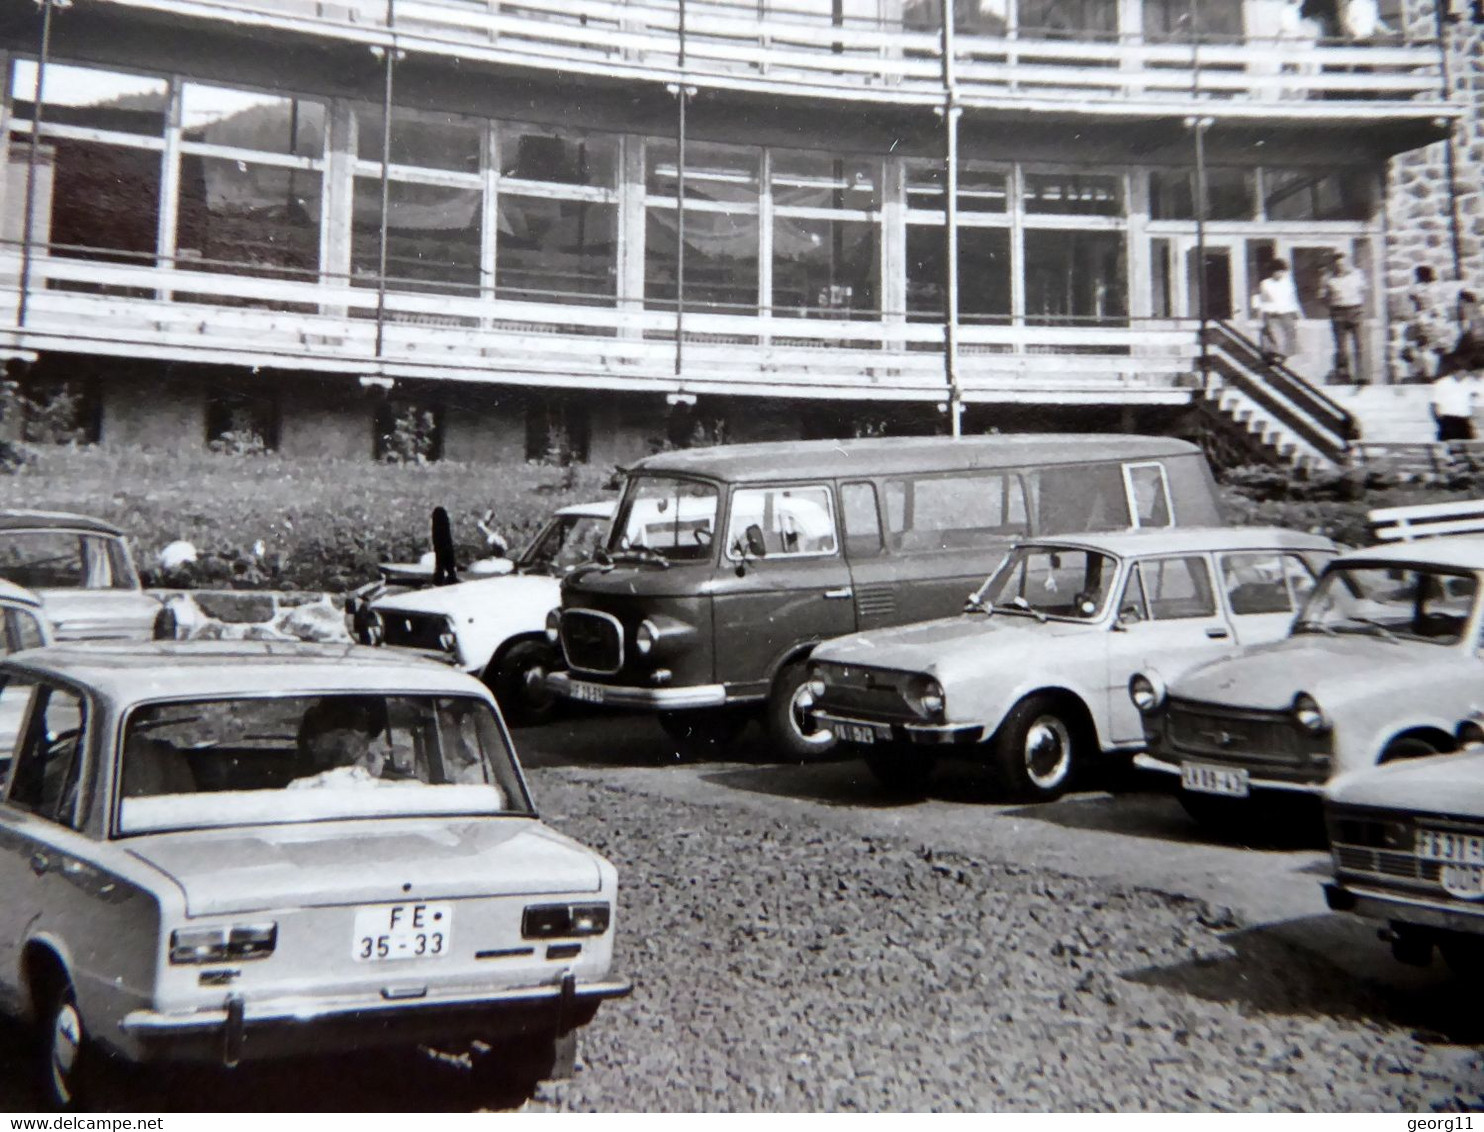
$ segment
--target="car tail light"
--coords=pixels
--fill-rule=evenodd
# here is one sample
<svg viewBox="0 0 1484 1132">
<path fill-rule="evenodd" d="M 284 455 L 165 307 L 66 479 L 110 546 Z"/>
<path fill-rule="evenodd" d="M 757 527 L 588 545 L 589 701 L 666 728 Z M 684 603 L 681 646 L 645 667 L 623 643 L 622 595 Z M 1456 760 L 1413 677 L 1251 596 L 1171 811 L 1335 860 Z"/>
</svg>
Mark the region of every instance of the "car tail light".
<svg viewBox="0 0 1484 1132">
<path fill-rule="evenodd" d="M 233 960 L 247 960 L 265 958 L 274 952 L 276 945 L 277 924 L 265 923 L 177 929 L 170 936 L 170 962 L 175 965 L 204 964 Z"/>
<path fill-rule="evenodd" d="M 611 920 L 611 908 L 605 903 L 571 905 L 561 904 L 528 906 L 524 912 L 522 923 L 522 936 L 529 939 L 543 939 L 601 935 L 608 930 Z"/>
</svg>

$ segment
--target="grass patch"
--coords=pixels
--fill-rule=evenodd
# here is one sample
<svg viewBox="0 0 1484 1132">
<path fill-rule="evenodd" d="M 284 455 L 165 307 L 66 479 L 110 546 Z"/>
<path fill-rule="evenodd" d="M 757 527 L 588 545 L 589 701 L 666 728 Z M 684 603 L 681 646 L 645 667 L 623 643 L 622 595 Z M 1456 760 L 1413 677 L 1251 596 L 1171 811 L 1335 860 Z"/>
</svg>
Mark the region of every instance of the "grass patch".
<svg viewBox="0 0 1484 1132">
<path fill-rule="evenodd" d="M 389 465 L 367 462 L 198 453 L 170 454 L 123 449 L 42 447 L 35 464 L 14 476 L 0 476 L 0 506 L 78 511 L 115 523 L 127 532 L 146 585 L 326 590 L 339 592 L 376 577 L 377 562 L 415 560 L 429 548 L 429 515 L 436 505 L 449 510 L 460 565 L 486 555 L 485 541 L 475 522 L 492 509 L 494 526 L 517 548 L 525 543 L 554 508 L 613 496 L 602 491 L 608 470 L 581 466 L 565 469 L 524 463 Z M 197 547 L 198 562 L 167 574 L 157 566 L 160 548 L 182 538 Z"/>
</svg>

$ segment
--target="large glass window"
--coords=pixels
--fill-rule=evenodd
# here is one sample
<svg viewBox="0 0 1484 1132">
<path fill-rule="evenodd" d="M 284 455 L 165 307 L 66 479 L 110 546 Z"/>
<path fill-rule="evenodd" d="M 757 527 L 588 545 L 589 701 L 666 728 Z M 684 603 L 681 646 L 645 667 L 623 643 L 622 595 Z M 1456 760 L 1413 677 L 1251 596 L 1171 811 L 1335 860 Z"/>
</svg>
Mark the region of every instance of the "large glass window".
<svg viewBox="0 0 1484 1132">
<path fill-rule="evenodd" d="M 1127 317 L 1128 305 L 1125 239 L 1123 232 L 1052 229 L 1031 229 L 1024 232 L 1026 309 L 1027 319 L 1041 323 L 1118 321 Z"/>
<path fill-rule="evenodd" d="M 1003 36 L 1008 29 L 1010 9 L 1015 0 L 954 0 L 953 9 L 956 29 L 968 34 Z M 902 9 L 903 26 L 911 30 L 935 31 L 942 25 L 943 0 L 905 0 Z"/>
<path fill-rule="evenodd" d="M 1331 170 L 1265 168 L 1264 173 L 1264 208 L 1267 219 L 1291 221 L 1334 220 L 1369 220 L 1374 210 L 1375 178 L 1366 170 L 1353 169 Z"/>
<path fill-rule="evenodd" d="M 1253 171 L 1209 166 L 1206 175 L 1207 197 L 1207 220 L 1251 220 L 1255 218 L 1256 176 Z M 1152 170 L 1149 175 L 1150 217 L 1154 220 L 1196 220 L 1195 173 L 1185 170 Z"/>
<path fill-rule="evenodd" d="M 163 136 L 169 96 L 167 81 L 162 77 L 135 75 L 49 61 L 44 74 L 42 97 L 45 124 L 76 126 L 157 138 Z M 13 114 L 18 120 L 31 121 L 38 65 L 32 60 L 17 60 L 12 71 L 11 93 Z"/>
<path fill-rule="evenodd" d="M 1074 215 L 1120 217 L 1124 215 L 1123 190 L 1123 176 L 1116 174 L 1093 174 L 1078 172 L 1027 172 L 1024 177 L 1024 209 L 1027 214 Z"/>
<path fill-rule="evenodd" d="M 1007 228 L 960 227 L 958 233 L 959 317 L 964 322 L 990 323 L 1007 321 L 1011 311 L 1011 231 Z M 907 301 L 909 317 L 920 319 L 941 319 L 946 311 L 944 266 L 947 261 L 943 226 L 912 224 L 907 229 Z"/>
<path fill-rule="evenodd" d="M 1118 24 L 1118 0 L 1018 0 L 1019 31 L 1024 35 L 1054 38 L 1085 39 L 1116 36 Z"/>
<path fill-rule="evenodd" d="M 502 124 L 500 131 L 501 177 L 545 184 L 559 184 L 606 188 L 613 188 L 616 177 L 618 145 L 616 138 L 601 135 L 555 134 L 548 129 L 519 124 Z"/>
<path fill-rule="evenodd" d="M 391 165 L 476 173 L 481 167 L 482 141 L 486 126 L 482 121 L 457 117 L 444 113 L 421 111 L 393 106 L 389 153 Z M 357 154 L 363 160 L 380 163 L 382 157 L 384 138 L 384 119 L 382 106 L 369 104 L 356 107 L 357 137 Z"/>
<path fill-rule="evenodd" d="M 388 287 L 412 290 L 466 289 L 477 293 L 480 283 L 481 191 L 392 180 L 388 186 L 387 251 Z M 379 265 L 381 214 L 381 184 L 375 177 L 357 177 L 355 191 L 352 254 L 353 273 L 374 283 Z"/>
<path fill-rule="evenodd" d="M 880 277 L 880 163 L 827 155 L 774 151 L 771 180 L 775 211 L 772 239 L 774 256 L 772 305 L 775 313 L 849 317 L 855 314 L 874 315 L 879 309 Z"/>
<path fill-rule="evenodd" d="M 183 142 L 316 159 L 324 156 L 325 108 L 318 102 L 194 83 L 185 83 L 182 92 L 182 138 Z M 379 137 L 374 154 L 379 160 Z"/>
<path fill-rule="evenodd" d="M 755 148 L 694 143 L 687 146 L 684 228 L 685 254 L 685 298 L 687 309 L 709 309 L 737 313 L 755 313 L 758 300 L 759 221 L 758 210 L 760 151 Z M 679 267 L 680 218 L 673 202 L 679 185 L 675 146 L 671 142 L 651 139 L 647 143 L 647 182 L 651 196 L 646 214 L 646 301 L 668 306 L 676 302 Z"/>
<path fill-rule="evenodd" d="M 960 162 L 958 177 L 958 194 L 957 207 L 960 213 L 1005 213 L 1007 209 L 1007 175 L 1001 170 L 985 167 L 973 162 Z M 944 210 L 944 162 L 914 160 L 906 164 L 906 194 L 908 209 Z"/>
<path fill-rule="evenodd" d="M 1190 42 L 1196 39 L 1208 42 L 1239 42 L 1243 35 L 1243 5 L 1232 0 L 1143 0 L 1143 21 L 1145 38 L 1157 42 Z"/>
</svg>

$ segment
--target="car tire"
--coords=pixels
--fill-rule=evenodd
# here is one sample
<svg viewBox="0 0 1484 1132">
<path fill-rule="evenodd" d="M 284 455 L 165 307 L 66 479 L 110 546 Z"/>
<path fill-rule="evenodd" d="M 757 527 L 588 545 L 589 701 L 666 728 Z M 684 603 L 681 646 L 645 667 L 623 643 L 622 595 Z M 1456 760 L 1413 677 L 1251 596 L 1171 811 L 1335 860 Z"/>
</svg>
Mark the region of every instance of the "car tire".
<svg viewBox="0 0 1484 1132">
<path fill-rule="evenodd" d="M 713 708 L 659 713 L 658 722 L 670 740 L 674 758 L 682 760 L 714 758 L 726 753 L 737 741 L 749 721 L 749 714 L 742 708 Z"/>
<path fill-rule="evenodd" d="M 1182 789 L 1178 793 L 1180 804 L 1190 818 L 1205 830 L 1225 837 L 1229 837 L 1250 829 L 1256 819 L 1255 810 L 1250 799 L 1226 798 L 1190 792 Z"/>
<path fill-rule="evenodd" d="M 901 799 L 920 799 L 926 794 L 935 766 L 933 756 L 910 752 L 874 753 L 864 756 L 864 760 L 871 773 L 886 793 Z"/>
<path fill-rule="evenodd" d="M 1012 708 L 999 728 L 994 743 L 993 768 L 1003 791 L 1014 800 L 1045 802 L 1055 800 L 1069 789 L 1076 774 L 1080 748 L 1078 728 L 1068 720 L 1066 710 L 1050 695 L 1031 695 Z"/>
<path fill-rule="evenodd" d="M 545 688 L 541 682 L 548 673 L 563 666 L 555 646 L 545 641 L 526 640 L 517 642 L 499 660 L 492 660 L 484 675 L 484 682 L 493 691 L 508 725 L 514 727 L 534 726 L 550 722 L 560 710 L 560 697 Z"/>
<path fill-rule="evenodd" d="M 89 1039 L 70 983 L 63 982 L 45 998 L 38 1013 L 38 1076 L 43 1104 L 50 1109 L 66 1110 L 78 1107 L 89 1095 L 95 1082 L 97 1063 L 101 1055 Z"/>
<path fill-rule="evenodd" d="M 534 1036 L 498 1042 L 472 1059 L 471 1067 L 482 1098 L 497 1107 L 516 1107 L 530 1097 L 541 1081 L 570 1078 L 575 1070 L 577 1054 L 577 1033 L 575 1029 L 565 1034 L 541 1037 Z"/>
<path fill-rule="evenodd" d="M 784 665 L 775 679 L 765 710 L 765 729 L 775 755 L 785 762 L 802 763 L 815 761 L 828 755 L 836 746 L 835 736 L 828 729 L 807 730 L 804 716 L 813 699 L 807 691 L 808 675 L 806 663 L 801 661 Z"/>
</svg>

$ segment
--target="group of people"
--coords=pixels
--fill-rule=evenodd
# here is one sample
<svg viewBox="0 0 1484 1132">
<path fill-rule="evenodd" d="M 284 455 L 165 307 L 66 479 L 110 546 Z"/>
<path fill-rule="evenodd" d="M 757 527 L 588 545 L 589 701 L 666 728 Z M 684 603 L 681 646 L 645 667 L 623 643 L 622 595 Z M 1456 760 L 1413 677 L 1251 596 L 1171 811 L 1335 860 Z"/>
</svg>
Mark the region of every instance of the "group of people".
<svg viewBox="0 0 1484 1132">
<path fill-rule="evenodd" d="M 1334 342 L 1332 380 L 1341 385 L 1363 380 L 1361 340 L 1366 296 L 1366 277 L 1344 252 L 1336 252 L 1319 285 L 1318 296 L 1327 306 Z M 1270 262 L 1254 300 L 1254 308 L 1262 322 L 1261 343 L 1264 359 L 1269 364 L 1281 363 L 1298 353 L 1297 329 L 1303 310 L 1289 263 L 1280 257 Z"/>
</svg>

